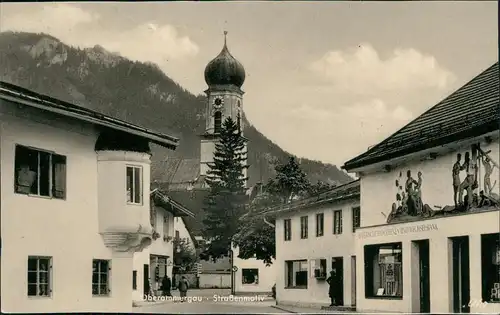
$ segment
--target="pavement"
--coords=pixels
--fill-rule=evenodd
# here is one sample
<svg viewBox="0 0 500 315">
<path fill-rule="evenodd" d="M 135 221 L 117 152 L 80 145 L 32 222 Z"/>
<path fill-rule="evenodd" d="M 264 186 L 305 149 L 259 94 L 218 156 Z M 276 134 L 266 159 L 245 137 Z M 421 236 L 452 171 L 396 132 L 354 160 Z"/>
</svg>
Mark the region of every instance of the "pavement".
<svg viewBox="0 0 500 315">
<path fill-rule="evenodd" d="M 178 301 L 179 295 L 177 291 L 173 291 L 174 300 L 149 302 L 145 301 L 137 303 L 133 309 L 133 313 L 171 313 L 182 314 L 191 313 L 214 314 L 228 313 L 232 314 L 241 313 L 255 314 L 278 313 L 291 313 L 286 311 L 274 308 L 276 301 L 266 294 L 258 295 L 241 295 L 231 296 L 229 290 L 225 289 L 202 289 L 200 290 L 192 290 L 188 291 L 188 300 L 183 302 Z"/>
<path fill-rule="evenodd" d="M 317 308 L 309 308 L 292 306 L 284 305 L 273 305 L 272 307 L 278 310 L 283 311 L 287 313 L 297 313 L 302 314 L 313 313 L 318 314 L 316 313 L 333 314 L 353 314 L 357 312 L 337 311 L 332 310 Z"/>
</svg>

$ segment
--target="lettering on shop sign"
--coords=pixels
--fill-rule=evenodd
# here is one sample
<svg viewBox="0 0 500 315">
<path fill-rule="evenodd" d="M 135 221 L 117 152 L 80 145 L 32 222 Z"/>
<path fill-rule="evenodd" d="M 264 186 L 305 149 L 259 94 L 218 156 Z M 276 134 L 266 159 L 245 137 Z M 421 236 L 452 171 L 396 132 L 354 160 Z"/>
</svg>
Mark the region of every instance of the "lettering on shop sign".
<svg viewBox="0 0 500 315">
<path fill-rule="evenodd" d="M 403 235 L 407 234 L 425 232 L 430 231 L 434 231 L 438 230 L 437 224 L 423 224 L 414 226 L 407 227 L 391 228 L 381 229 L 383 230 L 360 232 L 357 237 L 361 239 L 367 238 L 383 236 L 392 236 Z"/>
</svg>

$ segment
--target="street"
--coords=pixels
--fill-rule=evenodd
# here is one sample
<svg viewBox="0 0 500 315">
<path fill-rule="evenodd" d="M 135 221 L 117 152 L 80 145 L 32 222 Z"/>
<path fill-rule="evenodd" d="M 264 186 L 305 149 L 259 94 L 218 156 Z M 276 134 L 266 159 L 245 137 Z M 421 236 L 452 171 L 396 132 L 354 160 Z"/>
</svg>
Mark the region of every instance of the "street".
<svg viewBox="0 0 500 315">
<path fill-rule="evenodd" d="M 221 289 L 205 289 L 201 290 L 190 290 L 187 297 L 191 297 L 191 302 L 170 301 L 151 303 L 145 302 L 140 306 L 133 309 L 133 313 L 174 313 L 178 314 L 191 313 L 201 313 L 205 314 L 224 313 L 287 313 L 271 306 L 276 304 L 274 300 L 266 295 L 252 296 L 238 296 L 231 298 L 229 290 Z M 174 297 L 178 297 L 178 291 L 173 292 Z"/>
</svg>

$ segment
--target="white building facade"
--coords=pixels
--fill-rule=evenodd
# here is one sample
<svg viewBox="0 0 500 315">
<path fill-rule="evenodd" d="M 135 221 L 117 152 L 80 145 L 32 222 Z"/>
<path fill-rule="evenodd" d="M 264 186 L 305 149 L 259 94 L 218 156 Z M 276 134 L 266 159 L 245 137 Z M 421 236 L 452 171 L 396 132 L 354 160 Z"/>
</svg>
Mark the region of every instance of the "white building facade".
<svg viewBox="0 0 500 315">
<path fill-rule="evenodd" d="M 238 294 L 251 294 L 255 293 L 262 294 L 267 294 L 271 293 L 273 285 L 276 283 L 276 271 L 275 260 L 272 265 L 267 266 L 262 260 L 258 260 L 255 258 L 244 259 L 238 258 L 239 251 L 238 247 L 233 247 L 233 253 L 234 259 L 233 266 L 237 267 L 233 270 L 234 284 L 234 291 Z"/>
<path fill-rule="evenodd" d="M 356 305 L 356 280 L 356 259 L 354 249 L 354 232 L 358 226 L 360 209 L 359 204 L 359 182 L 355 181 L 316 196 L 305 200 L 292 202 L 291 204 L 268 211 L 265 216 L 276 216 L 276 260 L 275 264 L 276 290 L 276 299 L 278 305 L 291 305 L 305 307 L 316 307 L 329 306 L 331 302 L 329 295 L 329 286 L 326 280 L 330 275 L 331 270 L 335 270 L 337 278 L 335 304 L 340 308 L 344 307 L 348 309 Z"/>
<path fill-rule="evenodd" d="M 150 245 L 153 231 L 149 221 L 149 199 L 142 196 L 149 196 L 150 164 L 149 143 L 153 142 L 175 150 L 179 140 L 172 137 L 152 132 L 130 124 L 2 82 L 0 86 L 0 163 L 1 185 L 0 194 L 2 255 L 1 270 L 2 312 L 131 312 L 133 255 Z"/>
<path fill-rule="evenodd" d="M 134 301 L 144 301 L 147 295 L 156 296 L 162 296 L 162 280 L 166 274 L 173 280 L 174 254 L 175 246 L 174 239 L 179 236 L 175 227 L 176 221 L 181 220 L 185 216 L 195 216 L 190 211 L 170 198 L 164 193 L 157 189 L 151 192 L 150 204 L 151 208 L 150 217 L 150 221 L 153 228 L 153 233 L 152 242 L 150 246 L 142 251 L 134 254 L 134 265 L 132 285 L 133 289 L 132 297 Z"/>
<path fill-rule="evenodd" d="M 367 312 L 373 311 L 427 313 L 500 313 L 500 267 L 499 162 L 499 101 L 498 62 L 460 89 L 372 149 L 346 163 L 344 168 L 359 175 L 361 191 L 361 227 L 356 231 L 355 252 L 357 263 L 357 310 Z"/>
</svg>

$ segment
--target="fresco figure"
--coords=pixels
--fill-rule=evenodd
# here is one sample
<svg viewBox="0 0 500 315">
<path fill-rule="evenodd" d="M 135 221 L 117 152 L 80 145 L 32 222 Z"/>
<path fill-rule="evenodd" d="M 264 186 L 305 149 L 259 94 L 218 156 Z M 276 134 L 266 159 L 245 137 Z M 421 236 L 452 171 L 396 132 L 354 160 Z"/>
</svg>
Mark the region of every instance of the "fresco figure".
<svg viewBox="0 0 500 315">
<path fill-rule="evenodd" d="M 461 167 L 466 170 L 467 175 L 463 182 L 460 184 L 459 191 L 459 203 L 463 204 L 467 204 L 467 208 L 471 207 L 472 201 L 472 191 L 475 180 L 475 167 L 471 162 L 469 152 L 465 152 L 464 163 Z M 466 201 L 463 197 L 463 190 L 467 190 Z"/>
<path fill-rule="evenodd" d="M 418 186 L 418 182 L 412 177 L 411 172 L 409 169 L 407 172 L 407 178 L 405 187 L 407 196 L 407 214 L 413 216 L 417 214 L 417 204 L 415 190 L 414 186 Z"/>
<path fill-rule="evenodd" d="M 454 203 L 455 207 L 458 207 L 458 203 L 459 204 L 457 199 L 458 193 L 461 183 L 460 175 L 460 171 L 463 170 L 463 166 L 459 163 L 461 163 L 461 155 L 459 152 L 457 155 L 457 160 L 453 166 L 452 171 L 453 182 L 454 196 Z"/>
<path fill-rule="evenodd" d="M 416 214 L 418 215 L 422 215 L 422 209 L 423 205 L 422 200 L 422 194 L 421 190 L 423 178 L 422 180 L 422 173 L 420 170 L 417 175 L 418 180 L 417 181 L 415 189 L 415 196 Z"/>
<path fill-rule="evenodd" d="M 484 176 L 484 189 L 487 195 L 490 195 L 492 190 L 491 182 L 490 177 L 493 171 L 493 167 L 489 158 L 483 155 L 482 157 L 482 161 L 485 173 Z"/>
</svg>

